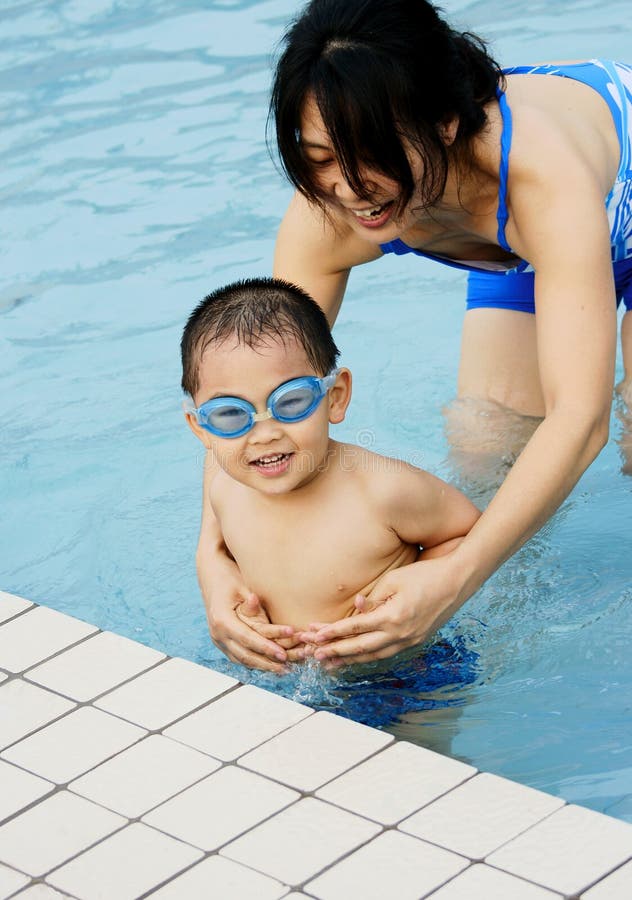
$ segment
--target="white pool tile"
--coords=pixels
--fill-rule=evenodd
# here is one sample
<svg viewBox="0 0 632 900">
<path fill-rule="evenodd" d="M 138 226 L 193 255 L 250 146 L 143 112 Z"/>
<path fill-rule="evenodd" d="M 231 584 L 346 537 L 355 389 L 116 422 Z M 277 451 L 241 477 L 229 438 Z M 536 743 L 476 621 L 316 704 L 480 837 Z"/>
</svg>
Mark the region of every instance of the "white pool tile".
<svg viewBox="0 0 632 900">
<path fill-rule="evenodd" d="M 496 776 L 483 773 L 476 776 L 402 822 L 399 827 L 403 831 L 455 851 L 476 860 L 484 858 L 493 851 L 563 805 L 563 800 Z"/>
<path fill-rule="evenodd" d="M 153 735 L 125 750 L 73 782 L 68 789 L 131 818 L 136 818 L 217 769 L 222 764 L 206 755 L 158 735 Z"/>
<path fill-rule="evenodd" d="M 6 866 L 0 862 L 0 900 L 4 900 L 12 895 L 22 887 L 23 887 L 30 881 L 29 877 Z"/>
<path fill-rule="evenodd" d="M 15 900 L 61 900 L 61 898 L 69 898 L 68 894 L 62 893 L 51 887 L 42 883 L 37 883 L 18 894 Z"/>
<path fill-rule="evenodd" d="M 312 798 L 305 798 L 258 826 L 222 849 L 220 854 L 251 867 L 290 885 L 300 884 L 375 835 L 380 829 L 376 824 Z"/>
<path fill-rule="evenodd" d="M 0 591 L 0 669 L 25 677 L 11 678 L 0 672 L 0 812 L 0 899 L 50 900 L 70 896 L 84 900 L 132 900 L 150 891 L 161 900 L 207 898 L 210 885 L 221 900 L 315 897 L 327 900 L 397 896 L 397 900 L 431 895 L 439 900 L 548 900 L 581 893 L 582 900 L 629 900 L 632 896 L 632 826 L 494 776 L 477 774 L 472 767 L 405 742 L 389 745 L 391 736 L 328 713 L 321 713 L 206 668 L 164 654 L 65 615 Z M 317 798 L 301 798 L 291 787 L 317 792 Z M 95 707 L 75 709 L 76 704 L 97 698 Z M 48 872 L 47 883 L 28 884 Z M 287 888 L 310 880 L 303 891 Z M 465 857 L 487 860 L 471 866 Z M 72 779 L 70 790 L 54 791 Z M 381 828 L 401 822 L 396 832 Z M 145 728 L 166 733 L 146 736 Z M 143 823 L 125 823 L 143 814 Z M 221 847 L 218 855 L 202 856 Z"/>
<path fill-rule="evenodd" d="M 240 759 L 239 764 L 301 790 L 308 791 L 314 790 L 393 741 L 392 736 L 344 718 L 325 712 L 319 712 L 305 719 Z"/>
<path fill-rule="evenodd" d="M 277 900 L 282 897 L 287 898 L 287 888 L 277 881 L 220 856 L 213 856 L 201 862 L 151 895 L 151 900 L 208 900 Z"/>
<path fill-rule="evenodd" d="M 209 669 L 181 659 L 170 659 L 99 699 L 95 705 L 102 709 L 152 730 L 161 729 L 237 684 L 235 679 Z"/>
<path fill-rule="evenodd" d="M 477 771 L 473 767 L 417 746 L 404 742 L 398 742 L 335 780 L 318 791 L 316 796 L 386 825 L 394 824 L 474 775 Z"/>
<path fill-rule="evenodd" d="M 220 771 L 152 811 L 143 818 L 144 822 L 207 851 L 213 850 L 231 840 L 298 799 L 300 795 L 294 791 L 234 766 L 226 766 Z"/>
<path fill-rule="evenodd" d="M 417 900 L 461 871 L 469 865 L 469 860 L 442 849 L 394 831 L 387 831 L 340 862 L 306 885 L 304 890 L 322 900 L 348 900 L 353 896 L 368 900 L 383 900 L 388 897 L 404 900 Z"/>
<path fill-rule="evenodd" d="M 13 679 L 0 687 L 0 749 L 3 749 L 73 709 L 76 704 L 55 694 L 30 684 L 21 679 Z"/>
<path fill-rule="evenodd" d="M 473 865 L 432 895 L 432 900 L 555 900 L 561 898 L 560 894 L 552 892 L 547 889 L 515 877 L 486 865 L 477 863 Z"/>
<path fill-rule="evenodd" d="M 561 809 L 490 856 L 487 863 L 566 894 L 576 894 L 632 856 L 632 826 L 599 813 L 573 805 Z"/>
<path fill-rule="evenodd" d="M 0 827 L 0 860 L 33 876 L 41 876 L 83 850 L 101 838 L 111 833 L 125 824 L 124 818 L 62 790 Z"/>
<path fill-rule="evenodd" d="M 632 895 L 632 860 L 616 870 L 590 889 L 581 895 L 581 900 L 629 900 Z"/>
<path fill-rule="evenodd" d="M 37 607 L 26 614 L 4 624 L 0 629 L 0 665 L 3 669 L 15 673 L 21 672 L 98 630 L 93 626 L 74 618 L 45 607 Z"/>
<path fill-rule="evenodd" d="M 133 900 L 163 882 L 201 857 L 200 851 L 166 836 L 140 823 L 134 823 L 82 854 L 48 876 L 46 880 L 54 886 L 82 900 Z"/>
<path fill-rule="evenodd" d="M 79 701 L 88 701 L 124 682 L 165 658 L 164 654 L 124 637 L 108 632 L 102 632 L 29 671 L 27 676 L 29 680 Z"/>
<path fill-rule="evenodd" d="M 272 693 L 253 686 L 243 686 L 194 713 L 167 729 L 165 734 L 225 761 L 232 761 L 277 734 L 312 714 L 312 710 Z"/>
<path fill-rule="evenodd" d="M 14 766 L 4 761 L 0 761 L 0 822 L 42 797 L 54 789 L 54 784 Z"/>
<path fill-rule="evenodd" d="M 73 712 L 14 745 L 2 754 L 4 758 L 57 783 L 64 784 L 75 778 L 134 743 L 146 733 L 143 729 L 90 707 L 84 707 Z"/>
<path fill-rule="evenodd" d="M 0 624 L 6 621 L 21 612 L 33 607 L 33 604 L 29 601 L 15 595 L 10 594 L 6 592 L 0 591 Z"/>
</svg>

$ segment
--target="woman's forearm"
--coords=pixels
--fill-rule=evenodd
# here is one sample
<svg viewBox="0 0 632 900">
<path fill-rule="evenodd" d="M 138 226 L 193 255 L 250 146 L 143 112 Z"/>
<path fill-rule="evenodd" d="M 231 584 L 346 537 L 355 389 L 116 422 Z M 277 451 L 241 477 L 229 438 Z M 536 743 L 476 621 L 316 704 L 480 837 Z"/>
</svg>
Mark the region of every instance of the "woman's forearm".
<svg viewBox="0 0 632 900">
<path fill-rule="evenodd" d="M 575 411 L 554 410 L 546 417 L 534 433 L 484 513 L 455 551 L 453 557 L 461 572 L 461 588 L 455 610 L 472 595 L 497 568 L 523 545 L 553 515 L 606 442 L 608 430 L 608 410 L 582 421 Z"/>
</svg>

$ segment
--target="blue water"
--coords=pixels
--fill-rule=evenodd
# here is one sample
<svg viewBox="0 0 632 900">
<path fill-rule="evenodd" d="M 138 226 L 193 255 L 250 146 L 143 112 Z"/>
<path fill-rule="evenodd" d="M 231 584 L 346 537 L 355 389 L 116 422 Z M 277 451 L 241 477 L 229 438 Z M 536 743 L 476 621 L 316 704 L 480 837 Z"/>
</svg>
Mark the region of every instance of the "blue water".
<svg viewBox="0 0 632 900">
<path fill-rule="evenodd" d="M 180 413 L 178 342 L 183 322 L 197 300 L 226 279 L 269 272 L 276 224 L 291 194 L 263 143 L 271 54 L 296 4 L 293 0 L 89 0 L 7 0 L 0 8 L 1 207 L 0 232 L 0 586 L 172 653 L 221 668 L 231 668 L 210 642 L 192 567 L 198 523 L 202 459 Z M 333 678 L 308 665 L 282 680 L 240 670 L 239 675 L 297 698 L 376 725 L 488 769 L 632 822 L 632 564 L 632 477 L 621 474 L 620 424 L 614 412 L 612 440 L 551 523 L 495 575 L 424 654 Z M 357 379 L 350 414 L 335 436 L 403 457 L 452 478 L 440 409 L 453 398 L 464 290 L 463 275 L 418 259 L 385 259 L 353 273 L 335 335 Z M 629 0 L 523 3 L 444 2 L 456 22 L 488 36 L 503 63 L 599 55 L 626 58 L 632 27 Z"/>
</svg>

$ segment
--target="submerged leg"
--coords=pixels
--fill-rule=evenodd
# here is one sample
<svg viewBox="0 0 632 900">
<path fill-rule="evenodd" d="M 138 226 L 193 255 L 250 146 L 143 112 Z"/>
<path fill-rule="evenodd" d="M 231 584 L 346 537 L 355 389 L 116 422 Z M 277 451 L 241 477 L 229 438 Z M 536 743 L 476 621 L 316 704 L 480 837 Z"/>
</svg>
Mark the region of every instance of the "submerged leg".
<svg viewBox="0 0 632 900">
<path fill-rule="evenodd" d="M 622 473 L 632 476 L 632 310 L 628 310 L 623 317 L 621 329 L 621 339 L 624 374 L 622 381 L 617 384 L 616 389 L 622 401 L 617 408 L 617 416 L 622 425 L 622 431 L 618 439 L 619 448 L 622 459 Z"/>
<path fill-rule="evenodd" d="M 504 309 L 481 308 L 467 311 L 464 319 L 457 399 L 444 410 L 451 463 L 470 488 L 496 489 L 542 419 L 544 408 L 537 363 L 535 315 Z"/>
<path fill-rule="evenodd" d="M 622 381 L 617 384 L 617 391 L 620 395 L 632 413 L 632 310 L 628 310 L 623 317 L 621 329 L 621 340 L 624 375 Z"/>
</svg>

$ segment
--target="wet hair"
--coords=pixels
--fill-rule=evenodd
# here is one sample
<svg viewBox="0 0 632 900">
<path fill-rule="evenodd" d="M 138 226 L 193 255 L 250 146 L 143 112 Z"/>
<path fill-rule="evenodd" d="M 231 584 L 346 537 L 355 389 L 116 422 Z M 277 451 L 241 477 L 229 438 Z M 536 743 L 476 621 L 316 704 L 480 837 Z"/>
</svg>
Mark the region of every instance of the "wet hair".
<svg viewBox="0 0 632 900">
<path fill-rule="evenodd" d="M 201 301 L 191 314 L 184 329 L 181 341 L 182 389 L 193 397 L 199 387 L 199 368 L 203 354 L 210 345 L 234 338 L 242 345 L 255 348 L 271 339 L 283 342 L 295 341 L 302 347 L 312 369 L 323 377 L 334 368 L 339 354 L 325 315 L 316 302 L 300 287 L 280 279 L 270 278 L 252 278 L 231 283 L 212 292 Z"/>
<path fill-rule="evenodd" d="M 397 182 L 401 191 L 401 208 L 415 195 L 422 207 L 431 207 L 444 193 L 448 169 L 448 152 L 441 136 L 441 125 L 458 115 L 458 129 L 452 148 L 460 161 L 471 162 L 468 141 L 486 125 L 485 104 L 495 97 L 497 85 L 502 82 L 502 72 L 478 36 L 452 30 L 427 0 L 311 0 L 285 33 L 283 51 L 276 67 L 268 120 L 274 122 L 280 159 L 288 179 L 308 200 L 325 208 L 325 199 L 319 186 L 317 167 L 305 156 L 300 139 L 301 117 L 307 97 L 314 97 L 345 179 L 359 197 L 370 200 L 370 186 L 364 183 L 362 169 L 370 168 Z M 415 149 L 425 164 L 421 183 L 416 183 L 406 153 L 406 145 Z"/>
</svg>

